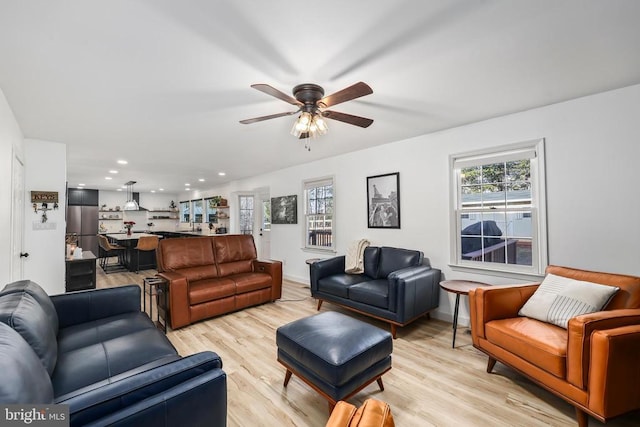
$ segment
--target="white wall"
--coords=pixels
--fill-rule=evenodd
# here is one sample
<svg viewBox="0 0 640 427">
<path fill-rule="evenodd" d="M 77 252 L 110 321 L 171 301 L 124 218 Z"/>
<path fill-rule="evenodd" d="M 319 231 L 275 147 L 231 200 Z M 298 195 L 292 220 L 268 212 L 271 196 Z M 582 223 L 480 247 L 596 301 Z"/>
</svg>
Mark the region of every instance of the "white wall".
<svg viewBox="0 0 640 427">
<path fill-rule="evenodd" d="M 271 258 L 285 261 L 284 275 L 292 279 L 308 283 L 308 268 L 304 260 L 319 255 L 303 251 L 302 197 L 301 180 L 330 175 L 335 175 L 337 253 L 343 254 L 352 241 L 367 237 L 373 245 L 395 246 L 422 250 L 433 266 L 442 269 L 445 278 L 465 278 L 497 284 L 518 282 L 510 278 L 453 271 L 449 266 L 449 155 L 462 152 L 538 138 L 546 138 L 547 199 L 549 254 L 549 263 L 593 270 L 640 275 L 640 192 L 637 185 L 637 163 L 640 158 L 639 128 L 640 106 L 640 85 L 621 89 L 443 131 L 314 162 L 235 182 L 226 189 L 230 192 L 268 186 L 272 197 L 299 194 L 299 219 L 297 225 L 273 225 L 271 236 Z M 368 229 L 366 217 L 366 176 L 400 171 L 401 230 Z M 437 317 L 450 318 L 451 309 L 447 296 L 443 291 Z M 461 323 L 468 316 L 462 306 Z"/>
<path fill-rule="evenodd" d="M 11 225 L 12 203 L 12 159 L 15 153 L 24 161 L 23 148 L 23 136 L 11 109 L 0 87 L 0 236 L 3 236 L 0 240 L 0 289 L 11 280 L 10 265 L 11 267 L 11 238 L 12 234 Z"/>
<path fill-rule="evenodd" d="M 132 220 L 136 223 L 132 230 L 137 231 L 150 229 L 154 231 L 175 231 L 178 225 L 177 220 L 163 219 L 148 219 L 148 211 L 123 211 L 124 220 Z M 177 204 L 177 199 L 178 195 L 173 193 L 148 193 L 144 192 L 139 194 L 140 198 L 140 206 L 150 210 L 168 210 L 172 200 Z M 109 191 L 99 190 L 99 205 L 107 204 L 107 209 L 114 209 L 118 206 L 122 208 L 127 199 L 127 195 L 126 191 Z M 123 225 L 122 221 L 109 220 L 99 221 L 107 228 L 107 232 L 118 232 L 123 229 Z M 148 227 L 147 223 L 153 223 L 154 227 Z"/>
<path fill-rule="evenodd" d="M 66 191 L 66 144 L 39 140 L 25 139 L 24 143 L 25 159 L 25 221 L 24 247 L 30 255 L 25 262 L 24 267 L 25 278 L 32 280 L 41 286 L 50 294 L 65 293 L 65 235 L 66 225 L 65 221 Z M 43 230 L 38 228 L 41 222 L 41 212 L 35 213 L 31 207 L 30 191 L 53 191 L 58 192 L 59 200 L 59 209 L 47 212 L 48 219 L 46 224 L 56 228 Z"/>
</svg>

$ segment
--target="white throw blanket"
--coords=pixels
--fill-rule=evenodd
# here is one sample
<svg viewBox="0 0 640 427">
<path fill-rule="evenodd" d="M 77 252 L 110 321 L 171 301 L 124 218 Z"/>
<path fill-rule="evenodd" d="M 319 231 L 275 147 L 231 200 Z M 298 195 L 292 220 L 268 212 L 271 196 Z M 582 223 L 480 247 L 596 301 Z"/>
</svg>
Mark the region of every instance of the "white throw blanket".
<svg viewBox="0 0 640 427">
<path fill-rule="evenodd" d="M 361 239 L 352 243 L 347 250 L 345 258 L 345 272 L 352 274 L 358 274 L 364 272 L 363 263 L 363 257 L 365 248 L 369 246 L 370 242 L 365 239 Z"/>
</svg>

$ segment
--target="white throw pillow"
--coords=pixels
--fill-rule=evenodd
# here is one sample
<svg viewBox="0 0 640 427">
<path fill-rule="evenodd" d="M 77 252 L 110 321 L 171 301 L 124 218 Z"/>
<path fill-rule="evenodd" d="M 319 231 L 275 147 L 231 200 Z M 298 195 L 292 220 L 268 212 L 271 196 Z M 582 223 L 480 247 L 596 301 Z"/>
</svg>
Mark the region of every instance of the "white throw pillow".
<svg viewBox="0 0 640 427">
<path fill-rule="evenodd" d="M 584 281 L 580 281 L 552 274 L 548 274 L 535 292 L 519 311 L 519 315 L 554 324 L 566 329 L 570 318 L 580 315 L 600 311 L 604 308 L 619 289 L 618 287 L 599 284 Z"/>
</svg>

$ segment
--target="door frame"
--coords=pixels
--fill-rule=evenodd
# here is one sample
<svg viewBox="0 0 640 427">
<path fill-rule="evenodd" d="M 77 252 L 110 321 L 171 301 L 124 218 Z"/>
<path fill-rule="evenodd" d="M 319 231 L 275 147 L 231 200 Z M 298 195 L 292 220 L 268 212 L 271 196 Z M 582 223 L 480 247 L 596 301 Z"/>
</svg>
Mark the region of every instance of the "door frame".
<svg viewBox="0 0 640 427">
<path fill-rule="evenodd" d="M 23 253 L 24 245 L 25 221 L 24 213 L 25 211 L 25 192 L 24 188 L 25 180 L 24 173 L 25 167 L 24 162 L 14 148 L 12 152 L 11 181 L 12 194 L 11 199 L 11 248 L 10 275 L 11 281 L 16 281 L 24 278 L 24 258 L 20 255 Z M 16 174 L 20 171 L 19 178 Z"/>
</svg>

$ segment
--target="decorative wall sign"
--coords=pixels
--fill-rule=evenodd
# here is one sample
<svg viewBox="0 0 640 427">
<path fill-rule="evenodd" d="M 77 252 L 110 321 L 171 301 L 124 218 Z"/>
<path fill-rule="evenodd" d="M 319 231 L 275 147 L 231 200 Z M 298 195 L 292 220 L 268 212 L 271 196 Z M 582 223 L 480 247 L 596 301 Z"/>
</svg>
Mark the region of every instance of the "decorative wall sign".
<svg viewBox="0 0 640 427">
<path fill-rule="evenodd" d="M 44 191 L 31 191 L 31 203 L 58 203 L 58 192 Z"/>
<path fill-rule="evenodd" d="M 33 209 L 35 213 L 42 212 L 41 223 L 46 223 L 48 219 L 47 215 L 47 211 L 52 210 L 57 210 L 59 206 L 58 203 L 58 192 L 42 191 L 31 191 L 31 200 Z"/>
<path fill-rule="evenodd" d="M 291 195 L 289 196 L 284 196 L 271 198 L 271 224 L 297 224 L 297 195 Z"/>
<path fill-rule="evenodd" d="M 399 182 L 399 172 L 387 174 L 367 177 L 367 197 L 368 219 L 368 228 L 400 228 L 400 205 Z"/>
</svg>

